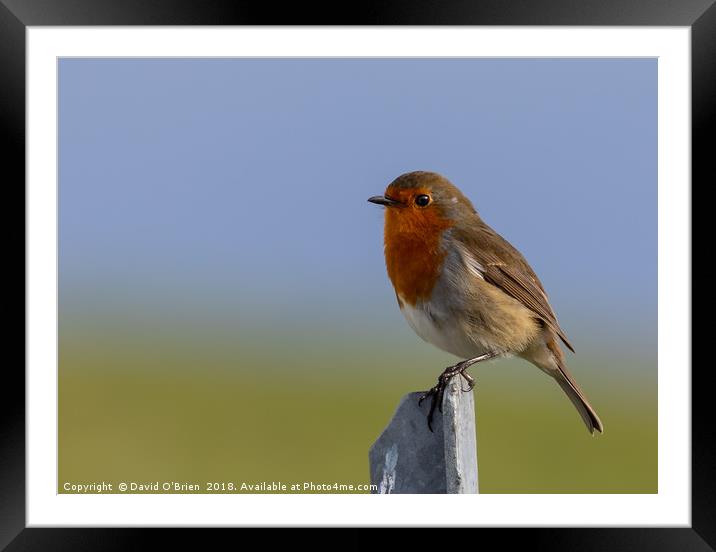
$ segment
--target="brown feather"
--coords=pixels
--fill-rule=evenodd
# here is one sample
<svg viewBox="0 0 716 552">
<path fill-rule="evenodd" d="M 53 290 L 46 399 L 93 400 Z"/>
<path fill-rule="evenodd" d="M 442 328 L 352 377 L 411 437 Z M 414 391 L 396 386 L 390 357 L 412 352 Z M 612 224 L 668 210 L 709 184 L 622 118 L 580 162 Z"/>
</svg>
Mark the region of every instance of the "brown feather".
<svg viewBox="0 0 716 552">
<path fill-rule="evenodd" d="M 538 278 L 521 253 L 486 224 L 475 214 L 467 225 L 461 224 L 452 229 L 452 236 L 462 243 L 479 264 L 483 266 L 485 280 L 496 286 L 509 295 L 519 301 L 533 312 L 552 329 L 573 353 L 574 349 L 559 324 L 542 285 Z"/>
<path fill-rule="evenodd" d="M 550 339 L 545 343 L 553 355 L 558 370 L 551 374 L 576 408 L 583 420 L 588 430 L 593 434 L 595 430 L 604 433 L 604 427 L 599 417 L 587 399 L 585 394 L 567 368 L 564 359 L 562 352 L 554 339 Z"/>
</svg>

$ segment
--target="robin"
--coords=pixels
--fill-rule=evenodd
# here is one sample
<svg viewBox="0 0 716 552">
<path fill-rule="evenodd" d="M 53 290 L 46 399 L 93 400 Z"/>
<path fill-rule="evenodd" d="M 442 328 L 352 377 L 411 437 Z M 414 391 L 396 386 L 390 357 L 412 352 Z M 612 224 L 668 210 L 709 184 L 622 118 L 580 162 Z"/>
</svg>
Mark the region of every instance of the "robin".
<svg viewBox="0 0 716 552">
<path fill-rule="evenodd" d="M 487 360 L 515 355 L 527 360 L 555 379 L 577 409 L 590 433 L 603 432 L 602 422 L 568 370 L 559 341 L 574 352 L 551 307 L 543 286 L 521 253 L 483 221 L 468 198 L 446 178 L 436 173 L 419 171 L 403 174 L 390 183 L 384 195 L 368 198 L 369 202 L 385 206 L 384 244 L 387 273 L 394 287 L 399 307 L 413 330 L 424 340 L 464 360 L 444 370 L 433 387 L 421 396 L 420 401 L 431 397 L 428 424 L 431 431 L 433 414 L 437 404 L 441 409 L 445 387 L 452 377 L 460 375 L 467 383 L 469 392 L 474 386 L 474 379 L 466 372 L 469 367 Z"/>
</svg>

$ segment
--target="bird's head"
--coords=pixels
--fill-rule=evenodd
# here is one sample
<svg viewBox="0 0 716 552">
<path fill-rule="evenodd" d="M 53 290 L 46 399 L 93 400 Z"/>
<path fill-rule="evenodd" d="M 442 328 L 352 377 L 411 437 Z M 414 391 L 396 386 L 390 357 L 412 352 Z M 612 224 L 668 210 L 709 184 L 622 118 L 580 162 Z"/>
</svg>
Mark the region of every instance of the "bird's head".
<svg viewBox="0 0 716 552">
<path fill-rule="evenodd" d="M 384 195 L 371 197 L 368 202 L 386 206 L 386 235 L 390 232 L 407 233 L 420 233 L 443 230 L 452 226 L 463 217 L 475 214 L 475 210 L 469 199 L 445 177 L 433 172 L 416 171 L 401 175 L 388 185 Z"/>
</svg>

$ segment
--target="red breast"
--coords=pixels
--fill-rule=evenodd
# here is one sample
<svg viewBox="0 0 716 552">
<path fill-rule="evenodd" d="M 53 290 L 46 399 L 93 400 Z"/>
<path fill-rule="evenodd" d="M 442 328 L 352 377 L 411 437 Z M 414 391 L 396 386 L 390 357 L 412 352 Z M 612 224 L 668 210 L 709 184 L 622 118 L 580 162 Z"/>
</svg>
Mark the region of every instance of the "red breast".
<svg viewBox="0 0 716 552">
<path fill-rule="evenodd" d="M 389 186 L 384 196 L 400 203 L 399 207 L 385 210 L 385 221 L 384 240 L 387 271 L 399 299 L 413 306 L 419 301 L 429 299 L 435 284 L 440 276 L 441 270 L 446 253 L 442 246 L 442 234 L 456 223 L 452 220 L 446 218 L 440 210 L 421 207 L 415 201 L 420 196 L 430 196 L 430 190 L 425 187 L 405 187 Z"/>
</svg>

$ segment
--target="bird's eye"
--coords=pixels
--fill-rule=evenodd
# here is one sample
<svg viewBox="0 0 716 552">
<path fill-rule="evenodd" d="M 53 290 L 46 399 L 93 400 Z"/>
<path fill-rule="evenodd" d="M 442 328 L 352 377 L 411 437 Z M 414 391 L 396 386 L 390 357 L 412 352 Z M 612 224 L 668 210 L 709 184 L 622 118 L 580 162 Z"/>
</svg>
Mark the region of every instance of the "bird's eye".
<svg viewBox="0 0 716 552">
<path fill-rule="evenodd" d="M 430 196 L 422 194 L 418 195 L 415 199 L 415 204 L 420 207 L 425 207 L 430 204 L 431 200 Z"/>
</svg>

